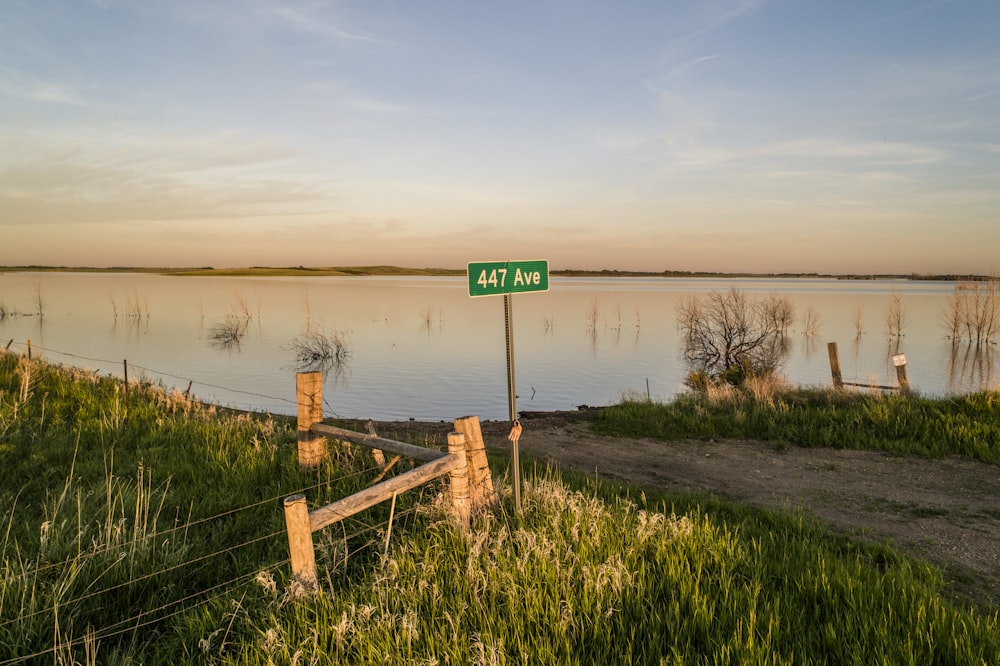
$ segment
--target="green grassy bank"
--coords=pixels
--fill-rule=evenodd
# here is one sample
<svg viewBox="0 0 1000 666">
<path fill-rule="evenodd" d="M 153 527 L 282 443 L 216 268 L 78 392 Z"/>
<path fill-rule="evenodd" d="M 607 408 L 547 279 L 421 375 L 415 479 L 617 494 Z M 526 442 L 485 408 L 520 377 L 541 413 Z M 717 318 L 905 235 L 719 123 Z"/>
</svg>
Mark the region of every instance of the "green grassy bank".
<svg viewBox="0 0 1000 666">
<path fill-rule="evenodd" d="M 0 358 L 0 663 L 170 664 L 183 663 L 262 664 L 357 663 L 422 664 L 872 664 L 987 664 L 1000 662 L 1000 618 L 981 610 L 958 608 L 941 597 L 939 574 L 883 546 L 861 544 L 833 534 L 805 518 L 680 495 L 659 496 L 527 467 L 523 513 L 514 513 L 502 468 L 495 469 L 503 504 L 462 533 L 447 519 L 441 483 L 399 496 L 388 550 L 384 544 L 389 507 L 381 506 L 314 535 L 322 589 L 316 596 L 297 596 L 290 584 L 280 499 L 299 490 L 314 504 L 324 504 L 368 485 L 377 476 L 368 452 L 342 451 L 318 471 L 300 472 L 294 459 L 295 427 L 280 419 L 224 413 L 145 386 L 131 385 L 127 397 L 119 381 L 74 372 L 7 354 Z"/>
<path fill-rule="evenodd" d="M 787 445 L 876 450 L 933 457 L 956 455 L 991 463 L 1000 462 L 1000 392 L 993 391 L 936 399 L 871 392 L 837 392 L 829 390 L 775 389 L 766 386 L 755 394 L 753 385 L 741 390 L 725 388 L 708 395 L 696 393 L 685 394 L 669 404 L 630 399 L 602 411 L 597 426 L 599 432 L 616 435 L 672 439 L 681 437 L 754 439 L 774 442 L 777 446 Z"/>
</svg>

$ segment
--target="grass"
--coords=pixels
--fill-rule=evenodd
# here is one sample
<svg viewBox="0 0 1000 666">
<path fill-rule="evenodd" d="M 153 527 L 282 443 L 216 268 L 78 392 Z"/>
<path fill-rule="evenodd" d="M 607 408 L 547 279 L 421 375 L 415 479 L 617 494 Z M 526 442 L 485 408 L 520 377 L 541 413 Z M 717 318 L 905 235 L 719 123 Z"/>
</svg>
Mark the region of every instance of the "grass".
<svg viewBox="0 0 1000 666">
<path fill-rule="evenodd" d="M 755 395 L 750 390 L 729 390 L 710 395 L 699 393 L 684 394 L 670 404 L 631 399 L 603 410 L 596 425 L 597 431 L 635 437 L 679 438 L 683 437 L 756 439 L 801 446 L 880 450 L 894 453 L 938 457 L 956 455 L 991 463 L 1000 462 L 1000 392 L 990 391 L 937 399 L 909 396 L 780 388 Z"/>
<path fill-rule="evenodd" d="M 144 385 L 131 387 L 126 400 L 116 379 L 80 373 L 7 354 L 0 356 L 0 628 L 0 663 L 415 664 L 661 664 L 986 664 L 1000 661 L 1000 618 L 986 611 L 955 607 L 940 595 L 942 581 L 936 570 L 907 560 L 887 546 L 863 544 L 831 533 L 799 514 L 761 510 L 687 495 L 649 495 L 586 477 L 526 467 L 522 513 L 512 511 L 510 488 L 500 467 L 494 470 L 503 503 L 462 533 L 448 520 L 441 483 L 399 496 L 390 549 L 382 554 L 388 507 L 376 507 L 349 524 L 315 533 L 322 593 L 301 597 L 290 584 L 280 499 L 303 488 L 312 503 L 326 503 L 365 486 L 376 474 L 368 454 L 349 450 L 316 471 L 300 473 L 294 461 L 294 425 L 267 416 L 224 413 Z"/>
</svg>

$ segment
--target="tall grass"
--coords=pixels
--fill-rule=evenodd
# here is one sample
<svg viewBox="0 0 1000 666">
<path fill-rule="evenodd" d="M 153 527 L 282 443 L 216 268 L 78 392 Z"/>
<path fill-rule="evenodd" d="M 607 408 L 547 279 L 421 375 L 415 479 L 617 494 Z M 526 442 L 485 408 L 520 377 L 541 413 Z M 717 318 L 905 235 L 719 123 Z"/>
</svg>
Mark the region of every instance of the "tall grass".
<svg viewBox="0 0 1000 666">
<path fill-rule="evenodd" d="M 307 486 L 310 501 L 326 503 L 364 487 L 365 478 L 345 476 L 343 462 L 335 462 L 304 476 L 294 463 L 294 425 L 263 416 L 225 414 L 148 385 L 130 386 L 127 399 L 115 379 L 67 370 L 8 354 L 0 356 L 0 465 L 4 470 L 0 487 L 0 642 L 0 663 L 46 650 L 68 664 L 84 653 L 86 635 L 95 639 L 103 664 L 134 659 L 148 663 L 177 663 L 171 659 L 190 637 L 176 628 L 201 614 L 223 584 L 219 603 L 231 603 L 230 587 L 254 602 L 260 601 L 256 586 L 238 586 L 288 558 L 280 498 Z M 408 499 L 402 498 L 397 512 L 406 511 Z M 361 470 L 372 461 L 356 460 Z"/>
<path fill-rule="evenodd" d="M 786 513 L 746 512 L 717 505 L 704 509 L 674 497 L 673 504 L 595 487 L 592 481 L 569 481 L 545 472 L 527 475 L 523 513 L 485 514 L 464 536 L 443 520 L 431 518 L 421 533 L 402 542 L 351 585 L 335 584 L 327 593 L 301 604 L 264 608 L 248 616 L 247 641 L 226 663 L 253 663 L 263 655 L 277 663 L 500 664 L 683 664 L 716 663 L 751 664 L 990 663 L 1000 655 L 997 619 L 953 609 L 936 594 L 940 582 L 934 571 L 907 561 L 885 547 L 860 545 L 834 537 L 804 518 Z"/>
<path fill-rule="evenodd" d="M 290 582 L 279 498 L 302 488 L 312 502 L 325 503 L 365 486 L 376 472 L 367 453 L 347 449 L 319 470 L 301 473 L 294 461 L 294 427 L 273 417 L 227 414 L 144 385 L 123 396 L 117 381 L 33 362 L 26 385 L 21 359 L 0 354 L 0 410 L 9 426 L 0 437 L 0 663 L 428 664 L 891 663 L 980 664 L 1000 661 L 1000 627 L 997 616 L 954 607 L 940 597 L 940 576 L 883 546 L 862 544 L 831 534 L 804 517 L 677 495 L 654 497 L 578 476 L 526 469 L 522 513 L 511 510 L 511 488 L 499 473 L 502 508 L 478 516 L 464 533 L 448 520 L 443 489 L 439 483 L 399 497 L 390 549 L 382 554 L 388 507 L 373 508 L 356 521 L 314 534 L 322 588 L 316 596 L 296 597 Z"/>
<path fill-rule="evenodd" d="M 992 391 L 940 398 L 784 388 L 765 383 L 761 386 L 715 390 L 710 393 L 687 393 L 668 404 L 631 400 L 601 411 L 596 427 L 599 431 L 629 436 L 670 438 L 687 437 L 759 439 L 808 447 L 814 446 L 878 450 L 935 457 L 958 455 L 986 462 L 1000 462 L 1000 392 Z"/>
</svg>

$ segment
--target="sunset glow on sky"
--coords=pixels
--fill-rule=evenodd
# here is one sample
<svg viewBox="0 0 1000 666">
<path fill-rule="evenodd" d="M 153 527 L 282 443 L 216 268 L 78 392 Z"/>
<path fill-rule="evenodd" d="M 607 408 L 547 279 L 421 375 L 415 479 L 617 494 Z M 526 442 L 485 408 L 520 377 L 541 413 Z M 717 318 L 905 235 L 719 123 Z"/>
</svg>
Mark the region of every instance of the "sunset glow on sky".
<svg viewBox="0 0 1000 666">
<path fill-rule="evenodd" d="M 998 273 L 1000 265 L 1000 6 L 995 0 L 844 2 L 741 0 L 623 2 L 293 1 L 7 0 L 0 5 L 0 265 L 145 266 L 320 266 L 385 264 L 460 268 L 471 260 L 548 258 L 551 268 L 866 273 Z"/>
</svg>

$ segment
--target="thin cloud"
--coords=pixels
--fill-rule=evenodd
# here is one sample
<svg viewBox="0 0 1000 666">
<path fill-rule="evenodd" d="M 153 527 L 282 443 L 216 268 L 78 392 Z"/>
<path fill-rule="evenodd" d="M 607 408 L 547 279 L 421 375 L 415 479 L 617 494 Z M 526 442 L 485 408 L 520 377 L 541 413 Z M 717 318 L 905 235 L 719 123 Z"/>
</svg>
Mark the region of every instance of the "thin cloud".
<svg viewBox="0 0 1000 666">
<path fill-rule="evenodd" d="M 370 95 L 352 90 L 346 86 L 332 81 L 318 81 L 304 85 L 303 90 L 311 94 L 320 96 L 330 103 L 359 110 L 383 113 L 426 113 L 413 106 L 389 101 Z"/>
<path fill-rule="evenodd" d="M 702 63 L 711 61 L 722 57 L 722 53 L 715 53 L 709 55 L 701 56 L 680 64 L 673 67 L 666 73 L 665 78 L 670 79 L 680 78 L 687 75 L 693 67 Z"/>
<path fill-rule="evenodd" d="M 72 87 L 58 82 L 42 79 L 28 73 L 4 67 L 0 69 L 0 96 L 4 96 L 37 102 L 81 106 L 87 105 L 86 100 Z"/>
<path fill-rule="evenodd" d="M 328 19 L 319 17 L 314 14 L 286 5 L 265 5 L 260 8 L 265 14 L 277 20 L 294 29 L 308 33 L 332 38 L 340 41 L 366 43 L 374 44 L 380 41 L 375 37 L 357 30 L 348 29 L 335 22 Z"/>
<path fill-rule="evenodd" d="M 724 10 L 721 16 L 722 23 L 731 20 L 757 12 L 765 4 L 765 0 L 743 0 L 737 4 L 734 8 L 728 10 Z"/>
<path fill-rule="evenodd" d="M 934 0 L 917 6 L 907 7 L 906 9 L 881 16 L 860 24 L 859 27 L 870 27 L 887 24 L 894 24 L 903 18 L 923 13 L 939 7 L 948 5 L 955 4 L 955 0 Z M 874 8 L 879 6 L 876 2 L 871 5 Z"/>
</svg>

